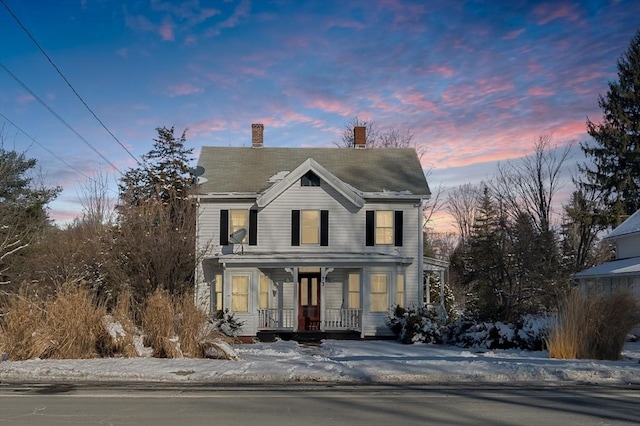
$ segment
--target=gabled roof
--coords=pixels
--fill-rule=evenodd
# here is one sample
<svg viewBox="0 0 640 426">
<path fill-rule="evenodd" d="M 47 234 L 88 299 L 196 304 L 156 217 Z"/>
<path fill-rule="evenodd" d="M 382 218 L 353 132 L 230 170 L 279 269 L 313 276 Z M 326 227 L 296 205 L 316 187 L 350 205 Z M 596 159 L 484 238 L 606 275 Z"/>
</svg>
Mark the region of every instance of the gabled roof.
<svg viewBox="0 0 640 426">
<path fill-rule="evenodd" d="M 205 170 L 198 188 L 199 194 L 262 194 L 310 159 L 357 193 L 367 196 L 397 196 L 409 198 L 426 198 L 431 194 L 415 150 L 408 148 L 371 148 L 359 149 L 337 148 L 250 148 L 228 147 L 202 147 L 198 163 Z"/>
<path fill-rule="evenodd" d="M 612 261 L 601 264 L 582 271 L 575 274 L 573 278 L 580 279 L 593 278 L 609 276 L 635 275 L 640 273 L 640 257 L 634 257 L 625 259 Z"/>
<path fill-rule="evenodd" d="M 264 207 L 276 198 L 292 185 L 298 181 L 303 175 L 309 171 L 313 171 L 316 175 L 326 182 L 353 204 L 357 207 L 362 208 L 365 203 L 363 199 L 347 185 L 328 171 L 314 160 L 309 158 L 293 171 L 289 173 L 281 180 L 272 186 L 256 199 L 258 207 Z"/>
<path fill-rule="evenodd" d="M 622 223 L 608 234 L 604 239 L 609 240 L 615 239 L 632 234 L 640 233 L 640 209 L 639 209 Z"/>
</svg>

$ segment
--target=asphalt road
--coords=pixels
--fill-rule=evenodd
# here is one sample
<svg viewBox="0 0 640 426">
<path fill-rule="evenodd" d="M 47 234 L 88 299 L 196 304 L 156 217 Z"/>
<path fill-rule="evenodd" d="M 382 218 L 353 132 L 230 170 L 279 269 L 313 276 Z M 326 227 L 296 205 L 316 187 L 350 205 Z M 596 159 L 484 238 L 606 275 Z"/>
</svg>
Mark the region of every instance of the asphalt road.
<svg viewBox="0 0 640 426">
<path fill-rule="evenodd" d="M 225 386 L 146 384 L 67 384 L 27 385 L 0 384 L 0 425 L 253 425 L 257 426 L 318 425 L 559 425 L 640 425 L 640 387 L 572 386 L 568 387 L 477 385 L 472 384 L 427 386 L 346 386 L 289 384 L 257 386 Z"/>
</svg>

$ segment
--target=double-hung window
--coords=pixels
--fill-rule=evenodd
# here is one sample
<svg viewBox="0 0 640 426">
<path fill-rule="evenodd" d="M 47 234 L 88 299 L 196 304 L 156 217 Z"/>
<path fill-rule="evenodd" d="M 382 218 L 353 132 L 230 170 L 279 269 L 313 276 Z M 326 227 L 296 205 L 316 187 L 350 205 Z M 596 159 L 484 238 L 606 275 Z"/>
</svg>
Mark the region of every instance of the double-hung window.
<svg viewBox="0 0 640 426">
<path fill-rule="evenodd" d="M 365 234 L 366 232 L 365 241 L 366 246 L 386 245 L 403 246 L 403 211 L 399 210 L 395 211 L 391 210 L 367 210 L 365 214 Z"/>
<path fill-rule="evenodd" d="M 264 274 L 260 274 L 259 285 L 259 309 L 267 309 L 269 304 L 269 291 L 270 281 L 268 277 Z"/>
<path fill-rule="evenodd" d="M 291 246 L 312 245 L 328 246 L 329 242 L 329 210 L 292 210 L 291 219 Z"/>
<path fill-rule="evenodd" d="M 239 243 L 236 241 L 231 241 L 229 237 L 241 229 L 245 229 L 246 233 L 242 240 L 238 242 L 244 244 L 249 244 L 250 246 L 257 245 L 258 221 L 258 210 L 236 209 L 227 210 L 223 208 L 220 212 L 220 245 L 224 246 L 229 244 Z"/>
<path fill-rule="evenodd" d="M 249 275 L 232 275 L 232 312 L 249 312 Z"/>
<path fill-rule="evenodd" d="M 398 274 L 396 280 L 396 302 L 398 306 L 404 306 L 405 283 L 405 282 L 403 274 Z"/>
<path fill-rule="evenodd" d="M 388 291 L 387 274 L 372 274 L 370 277 L 370 312 L 387 312 L 389 307 L 388 298 Z"/>
<path fill-rule="evenodd" d="M 246 243 L 248 239 L 248 210 L 234 210 L 229 210 L 229 235 L 232 235 L 241 229 L 245 229 L 245 235 L 241 242 L 242 243 Z"/>
<path fill-rule="evenodd" d="M 360 274 L 356 273 L 350 273 L 348 276 L 348 307 L 354 309 L 360 309 Z"/>
<path fill-rule="evenodd" d="M 318 210 L 301 210 L 301 244 L 319 244 L 319 219 L 320 215 Z"/>
</svg>

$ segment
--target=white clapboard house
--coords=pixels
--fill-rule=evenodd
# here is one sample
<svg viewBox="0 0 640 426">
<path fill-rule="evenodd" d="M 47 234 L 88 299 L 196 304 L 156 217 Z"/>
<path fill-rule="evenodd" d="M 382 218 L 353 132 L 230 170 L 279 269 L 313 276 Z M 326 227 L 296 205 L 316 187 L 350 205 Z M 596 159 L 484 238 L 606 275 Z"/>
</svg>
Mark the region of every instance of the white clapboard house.
<svg viewBox="0 0 640 426">
<path fill-rule="evenodd" d="M 574 279 L 578 282 L 580 291 L 585 294 L 603 293 L 610 295 L 620 290 L 630 292 L 640 301 L 640 209 L 607 235 L 604 240 L 614 245 L 616 255 L 615 259 L 582 271 L 574 275 Z"/>
<path fill-rule="evenodd" d="M 423 304 L 423 208 L 430 191 L 417 155 L 413 149 L 366 148 L 365 127 L 354 128 L 355 148 L 270 148 L 263 145 L 263 124 L 252 124 L 252 147 L 203 147 L 199 156 L 197 194 L 198 207 L 197 242 L 202 255 L 197 268 L 197 302 L 211 313 L 228 309 L 243 325 L 241 335 L 247 337 L 264 334 L 349 333 L 365 338 L 391 334 L 384 319 L 393 303 L 406 306 Z"/>
</svg>

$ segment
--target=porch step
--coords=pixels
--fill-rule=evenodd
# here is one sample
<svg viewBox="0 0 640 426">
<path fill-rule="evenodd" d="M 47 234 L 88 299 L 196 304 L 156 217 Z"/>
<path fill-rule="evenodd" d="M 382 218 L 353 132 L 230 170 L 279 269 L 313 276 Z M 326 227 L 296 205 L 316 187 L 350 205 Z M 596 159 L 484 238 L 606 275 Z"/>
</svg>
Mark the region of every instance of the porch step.
<svg viewBox="0 0 640 426">
<path fill-rule="evenodd" d="M 289 331 L 259 331 L 256 337 L 263 342 L 272 342 L 279 338 L 286 341 L 292 340 L 303 343 L 312 342 L 319 342 L 324 339 L 339 340 L 360 340 L 360 332 L 356 331 L 299 331 L 295 332 Z"/>
</svg>

